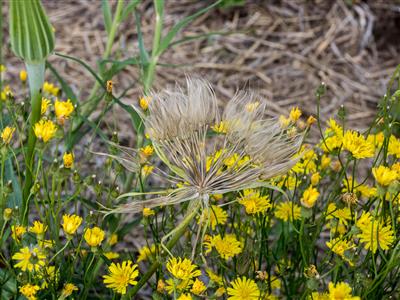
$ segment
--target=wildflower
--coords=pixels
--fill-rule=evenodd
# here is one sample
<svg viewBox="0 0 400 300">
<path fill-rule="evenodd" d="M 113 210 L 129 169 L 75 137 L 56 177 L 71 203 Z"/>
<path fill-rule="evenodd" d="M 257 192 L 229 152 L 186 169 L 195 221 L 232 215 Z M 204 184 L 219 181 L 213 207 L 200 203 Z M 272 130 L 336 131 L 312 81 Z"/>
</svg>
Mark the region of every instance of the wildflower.
<svg viewBox="0 0 400 300">
<path fill-rule="evenodd" d="M 72 283 L 65 283 L 61 293 L 61 299 L 64 299 L 70 296 L 74 291 L 78 291 L 79 290 L 77 286 Z"/>
<path fill-rule="evenodd" d="M 277 205 L 275 212 L 275 216 L 279 219 L 286 221 L 290 220 L 291 221 L 300 219 L 301 213 L 301 209 L 298 205 L 291 202 L 285 201 L 287 202 L 281 202 L 281 203 Z"/>
<path fill-rule="evenodd" d="M 65 120 L 67 120 L 74 110 L 74 107 L 70 99 L 69 99 L 66 101 L 58 101 L 58 99 L 56 99 L 54 106 L 55 112 L 58 122 L 62 125 L 64 124 Z"/>
<path fill-rule="evenodd" d="M 84 238 L 88 245 L 92 247 L 96 247 L 100 245 L 104 238 L 105 234 L 105 232 L 101 229 L 98 227 L 97 227 L 90 228 L 85 229 Z"/>
<path fill-rule="evenodd" d="M 312 264 L 310 265 L 309 266 L 305 268 L 304 275 L 308 278 L 319 278 L 319 273 L 315 265 Z"/>
<path fill-rule="evenodd" d="M 211 195 L 246 189 L 250 186 L 265 185 L 259 179 L 265 180 L 284 173 L 290 169 L 295 162 L 293 156 L 297 152 L 301 142 L 299 135 L 292 137 L 287 136 L 282 130 L 275 120 L 264 120 L 265 104 L 259 100 L 260 104 L 251 113 L 245 109 L 246 105 L 254 102 L 254 96 L 240 92 L 227 104 L 222 118 L 220 118 L 216 98 L 210 86 L 202 80 L 194 80 L 188 79 L 186 92 L 182 88 L 172 91 L 167 90 L 161 93 L 152 95 L 152 99 L 148 106 L 149 114 L 144 116 L 146 129 L 151 138 L 155 151 L 175 175 L 169 177 L 173 186 L 180 182 L 189 183 L 167 195 L 145 201 L 136 201 L 119 207 L 111 212 L 141 212 L 144 206 L 151 208 L 162 205 L 171 205 L 184 201 L 202 199 L 207 201 Z M 227 133 L 223 135 L 207 135 L 209 128 L 217 123 L 221 120 L 227 123 Z M 220 156 L 214 156 L 207 164 L 207 159 L 220 149 Z M 234 164 L 229 167 L 228 162 Z"/>
<path fill-rule="evenodd" d="M 109 251 L 110 252 L 105 252 L 104 255 L 106 257 L 110 260 L 119 258 L 120 255 L 119 254 L 115 252 Z"/>
<path fill-rule="evenodd" d="M 68 169 L 72 168 L 72 167 L 74 163 L 74 155 L 73 153 L 65 152 L 63 156 L 63 160 L 64 168 L 68 168 Z"/>
<path fill-rule="evenodd" d="M 310 126 L 316 122 L 317 120 L 316 118 L 311 115 L 312 116 L 309 116 L 306 122 L 308 126 Z"/>
<path fill-rule="evenodd" d="M 24 233 L 26 233 L 26 227 L 18 225 L 14 226 L 14 225 L 11 226 L 12 236 L 11 234 L 12 238 L 16 241 L 19 241 Z"/>
<path fill-rule="evenodd" d="M 211 205 L 211 207 L 206 211 L 204 211 L 199 221 L 199 223 L 201 219 L 208 219 L 208 221 L 211 226 L 212 230 L 216 230 L 215 229 L 218 224 L 225 224 L 227 220 L 228 216 L 226 212 L 220 207 L 215 205 Z"/>
<path fill-rule="evenodd" d="M 3 214 L 3 218 L 5 222 L 6 220 L 6 222 L 10 220 L 12 216 L 13 212 L 14 211 L 10 208 L 5 208 Z"/>
<path fill-rule="evenodd" d="M 376 167 L 372 168 L 372 173 L 377 182 L 382 186 L 387 186 L 389 185 L 398 178 L 397 172 L 389 168 L 382 165 L 378 166 L 380 167 Z"/>
<path fill-rule="evenodd" d="M 223 280 L 222 276 L 219 275 L 215 273 L 210 269 L 206 269 L 207 274 L 210 280 L 215 283 L 215 284 L 219 286 L 223 285 Z"/>
<path fill-rule="evenodd" d="M 168 260 L 166 267 L 167 269 L 175 278 L 183 280 L 187 280 L 201 275 L 201 271 L 197 269 L 198 267 L 189 260 L 190 259 L 184 258 L 185 259 L 173 257 Z"/>
<path fill-rule="evenodd" d="M 140 154 L 143 159 L 143 160 L 147 160 L 149 157 L 153 155 L 154 149 L 151 144 L 141 148 L 140 150 Z"/>
<path fill-rule="evenodd" d="M 118 264 L 112 263 L 108 268 L 109 274 L 103 276 L 105 285 L 109 288 L 120 294 L 125 295 L 127 290 L 128 285 L 136 285 L 137 283 L 136 279 L 140 272 L 137 269 L 137 265 L 132 263 L 131 259 Z"/>
<path fill-rule="evenodd" d="M 347 207 L 346 207 L 342 209 L 338 209 L 334 203 L 330 203 L 328 206 L 327 211 L 327 215 L 326 219 L 328 220 L 333 218 L 337 218 L 338 219 L 340 224 L 347 225 L 348 223 L 347 221 L 351 219 L 351 212 L 349 208 Z"/>
<path fill-rule="evenodd" d="M 157 283 L 157 292 L 162 293 L 165 289 L 165 282 L 161 279 L 159 279 Z"/>
<path fill-rule="evenodd" d="M 153 244 L 150 248 L 146 246 L 142 247 L 139 251 L 139 255 L 137 261 L 138 262 L 145 260 L 149 259 L 148 258 L 156 253 L 156 246 Z"/>
<path fill-rule="evenodd" d="M 216 124 L 211 127 L 216 133 L 225 134 L 226 134 L 228 130 L 227 125 L 228 124 L 224 121 L 219 122 L 221 123 Z"/>
<path fill-rule="evenodd" d="M 13 260 L 17 260 L 20 261 L 13 266 L 16 268 L 21 268 L 22 271 L 33 271 L 33 270 L 37 271 L 42 267 L 45 265 L 45 261 L 46 257 L 44 253 L 38 248 L 34 248 L 30 249 L 29 247 L 23 247 L 25 248 L 21 248 L 19 252 L 15 253 L 12 257 Z"/>
<path fill-rule="evenodd" d="M 54 137 L 55 133 L 56 133 L 57 129 L 56 125 L 50 120 L 44 120 L 42 119 L 34 125 L 34 132 L 35 134 L 38 139 L 42 139 L 45 143 Z"/>
<path fill-rule="evenodd" d="M 352 290 L 350 286 L 346 283 L 344 282 L 340 282 L 335 284 L 331 282 L 330 282 L 328 287 L 329 289 L 329 300 L 359 300 L 362 298 L 358 297 L 353 297 L 352 294 Z"/>
<path fill-rule="evenodd" d="M 57 283 L 59 279 L 59 274 L 60 276 L 58 269 L 56 270 L 55 266 L 48 266 L 40 269 L 38 273 L 36 274 L 39 279 L 43 280 L 43 282 L 41 288 L 44 289 L 48 287 L 50 281 L 51 282 Z"/>
<path fill-rule="evenodd" d="M 142 177 L 146 177 L 150 175 L 154 169 L 154 166 L 148 165 L 143 165 L 141 171 Z"/>
<path fill-rule="evenodd" d="M 358 200 L 357 195 L 355 193 L 347 192 L 348 193 L 344 193 L 341 197 L 341 200 L 347 204 L 349 205 L 353 205 L 357 204 Z"/>
<path fill-rule="evenodd" d="M 49 106 L 51 106 L 51 101 L 48 99 L 44 97 L 42 97 L 41 108 L 41 115 L 44 115 L 47 111 Z"/>
<path fill-rule="evenodd" d="M 291 109 L 289 116 L 290 120 L 295 123 L 301 116 L 302 114 L 301 110 L 297 107 L 295 107 Z"/>
<path fill-rule="evenodd" d="M 114 233 L 112 234 L 111 235 L 108 241 L 108 244 L 111 246 L 115 245 L 118 241 L 118 235 Z"/>
<path fill-rule="evenodd" d="M 232 287 L 229 287 L 227 290 L 228 296 L 229 294 L 228 300 L 258 300 L 260 296 L 260 291 L 256 283 L 251 279 L 249 279 L 243 276 L 242 278 L 237 278 L 235 281 L 231 282 Z"/>
<path fill-rule="evenodd" d="M 331 158 L 328 156 L 324 154 L 323 156 L 322 154 L 321 161 L 321 169 L 326 169 L 331 163 Z"/>
<path fill-rule="evenodd" d="M 0 100 L 5 101 L 7 100 L 7 97 L 9 97 L 13 96 L 13 94 L 9 85 L 7 85 L 7 87 L 6 85 L 1 93 L 1 98 Z"/>
<path fill-rule="evenodd" d="M 286 116 L 281 115 L 279 118 L 279 121 L 281 128 L 285 129 L 289 127 L 287 126 L 289 126 L 291 121 L 290 119 L 285 117 Z"/>
<path fill-rule="evenodd" d="M 330 249 L 336 254 L 343 258 L 344 259 L 346 259 L 345 254 L 345 252 L 356 247 L 352 243 L 346 240 L 340 238 L 336 238 L 332 240 L 325 243 L 328 247 Z"/>
<path fill-rule="evenodd" d="M 242 252 L 242 243 L 236 239 L 236 237 L 232 234 L 226 234 L 222 239 L 221 235 L 217 235 L 211 238 L 210 242 L 205 242 L 207 249 L 206 253 L 211 251 L 211 248 L 214 247 L 220 255 L 223 258 L 227 260 L 232 257 Z"/>
<path fill-rule="evenodd" d="M 49 94 L 52 94 L 53 96 L 57 96 L 59 92 L 59 88 L 57 87 L 53 84 L 46 81 L 45 81 L 43 85 L 43 91 Z"/>
<path fill-rule="evenodd" d="M 346 131 L 343 137 L 343 149 L 349 151 L 352 155 L 354 157 L 358 159 L 373 157 L 375 152 L 374 145 L 367 140 L 366 141 L 365 137 L 354 131 L 349 130 L 347 131 Z"/>
<path fill-rule="evenodd" d="M 27 77 L 27 73 L 26 70 L 21 70 L 19 73 L 19 77 L 20 79 L 23 83 L 26 82 Z"/>
<path fill-rule="evenodd" d="M 112 93 L 113 89 L 113 82 L 112 80 L 108 80 L 106 83 L 106 89 L 108 93 Z"/>
<path fill-rule="evenodd" d="M 166 285 L 165 290 L 170 294 L 174 293 L 175 292 L 183 292 L 187 290 L 193 282 L 193 280 L 192 279 L 184 280 L 179 280 L 171 278 L 170 278 L 166 280 Z"/>
<path fill-rule="evenodd" d="M 261 196 L 259 190 L 249 189 L 245 189 L 242 196 L 239 200 L 239 203 L 244 206 L 247 214 L 251 214 L 264 213 L 270 208 L 272 207 L 268 196 Z"/>
<path fill-rule="evenodd" d="M 4 128 L 1 133 L 1 137 L 4 144 L 9 144 L 13 136 L 15 129 L 14 127 L 10 127 L 8 126 Z"/>
<path fill-rule="evenodd" d="M 316 188 L 314 188 L 311 186 L 310 186 L 304 191 L 303 196 L 300 201 L 301 201 L 301 204 L 306 207 L 309 208 L 313 207 L 319 196 L 319 193 Z"/>
<path fill-rule="evenodd" d="M 207 288 L 203 282 L 197 278 L 196 278 L 192 286 L 191 291 L 193 294 L 198 295 L 202 294 Z"/>
<path fill-rule="evenodd" d="M 72 238 L 72 235 L 74 235 L 78 228 L 81 224 L 82 222 L 82 218 L 76 215 L 63 215 L 63 224 L 62 224 L 64 232 L 70 237 L 68 238 Z"/>
<path fill-rule="evenodd" d="M 319 182 L 321 178 L 321 176 L 319 172 L 315 172 L 317 173 L 312 174 L 311 179 L 311 184 L 312 186 L 316 186 Z"/>
<path fill-rule="evenodd" d="M 396 136 L 391 135 L 389 139 L 388 152 L 391 156 L 392 155 L 396 156 L 396 158 L 400 158 L 400 140 L 395 137 Z"/>
<path fill-rule="evenodd" d="M 24 295 L 28 300 L 34 300 L 38 299 L 36 297 L 37 292 L 41 289 L 40 288 L 38 285 L 33 285 L 29 283 L 19 288 L 19 290 L 23 296 Z"/>
<path fill-rule="evenodd" d="M 380 222 L 369 216 L 365 215 L 366 216 L 362 220 L 357 222 L 357 226 L 361 229 L 361 233 L 356 236 L 360 238 L 360 242 L 365 243 L 364 248 L 373 252 L 371 253 L 376 253 L 378 246 L 383 250 L 388 250 L 395 239 L 393 230 L 392 230 L 390 225 L 385 226 L 383 222 Z"/>
<path fill-rule="evenodd" d="M 181 294 L 177 300 L 191 300 L 193 299 L 190 294 Z"/>
<path fill-rule="evenodd" d="M 145 97 L 140 98 L 139 100 L 139 104 L 141 108 L 145 111 L 148 109 L 149 104 L 151 100 L 151 98 L 149 97 L 143 96 Z"/>
<path fill-rule="evenodd" d="M 48 227 L 41 222 L 39 221 L 34 221 L 33 226 L 29 228 L 29 231 L 32 232 L 42 238 L 43 238 L 46 231 Z"/>
<path fill-rule="evenodd" d="M 154 215 L 155 213 L 155 211 L 149 208 L 145 208 L 147 207 L 143 208 L 143 215 L 144 217 L 148 217 Z"/>
</svg>

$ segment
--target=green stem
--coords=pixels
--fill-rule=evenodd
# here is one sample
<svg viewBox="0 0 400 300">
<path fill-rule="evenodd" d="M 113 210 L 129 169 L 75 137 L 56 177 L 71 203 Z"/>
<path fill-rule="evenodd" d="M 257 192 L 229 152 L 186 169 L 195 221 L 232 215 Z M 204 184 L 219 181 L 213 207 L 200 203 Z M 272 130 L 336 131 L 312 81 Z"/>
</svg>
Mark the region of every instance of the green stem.
<svg viewBox="0 0 400 300">
<path fill-rule="evenodd" d="M 192 208 L 189 214 L 188 213 L 178 226 L 175 233 L 171 238 L 166 245 L 167 250 L 171 250 L 179 240 L 186 230 L 190 223 L 197 213 L 201 206 L 201 200 L 194 200 L 197 201 Z M 150 267 L 137 284 L 134 288 L 129 291 L 127 295 L 127 299 L 133 299 L 140 289 L 151 277 L 154 274 L 161 264 L 161 262 L 158 258 Z"/>
<path fill-rule="evenodd" d="M 34 124 L 38 122 L 41 116 L 41 104 L 42 98 L 41 91 L 44 81 L 45 64 L 45 60 L 37 63 L 30 63 L 26 62 L 26 66 L 28 75 L 29 84 L 31 100 L 31 114 L 29 122 L 28 144 L 26 158 L 26 175 L 25 182 L 23 190 L 23 210 L 28 212 L 29 208 L 28 209 L 29 204 L 28 201 L 30 192 L 33 182 L 33 175 L 32 173 L 34 165 L 34 152 L 36 141 L 36 137 L 33 128 Z M 27 214 L 22 217 L 22 224 L 27 225 Z"/>
</svg>

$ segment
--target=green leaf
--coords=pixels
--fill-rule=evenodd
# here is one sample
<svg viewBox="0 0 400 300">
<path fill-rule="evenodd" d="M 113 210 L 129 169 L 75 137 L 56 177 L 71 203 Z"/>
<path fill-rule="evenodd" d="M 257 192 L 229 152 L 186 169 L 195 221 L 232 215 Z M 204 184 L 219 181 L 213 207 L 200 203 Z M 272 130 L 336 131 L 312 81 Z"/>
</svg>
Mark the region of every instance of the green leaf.
<svg viewBox="0 0 400 300">
<path fill-rule="evenodd" d="M 10 11 L 9 15 L 10 19 L 10 28 L 9 26 L 11 47 L 14 53 L 26 61 L 26 62 L 35 63 L 42 61 L 54 50 L 54 33 L 51 25 L 39 0 L 25 0 L 23 1 L 10 1 Z"/>
<path fill-rule="evenodd" d="M 104 22 L 107 33 L 108 34 L 110 34 L 110 32 L 112 24 L 112 20 L 111 9 L 108 0 L 102 0 L 102 7 Z"/>
<path fill-rule="evenodd" d="M 124 69 L 128 66 L 133 65 L 139 65 L 140 63 L 137 58 L 133 57 L 128 59 L 120 61 L 110 60 L 104 60 L 100 61 L 99 65 L 100 69 L 105 69 L 105 65 L 108 63 L 112 63 L 111 67 L 106 71 L 103 74 L 103 76 L 104 80 L 108 80 L 112 78 L 115 75 Z"/>
<path fill-rule="evenodd" d="M 148 64 L 149 60 L 149 55 L 146 49 L 145 48 L 142 32 L 141 30 L 140 17 L 139 13 L 136 10 L 135 14 L 136 28 L 137 26 L 138 41 L 139 51 L 141 64 L 143 68 Z"/>
<path fill-rule="evenodd" d="M 159 47 L 157 52 L 156 55 L 157 56 L 161 55 L 169 46 L 172 41 L 178 32 L 185 27 L 196 18 L 205 13 L 216 6 L 220 4 L 221 0 L 218 0 L 212 4 L 185 18 L 180 21 L 175 25 L 172 28 L 162 40 Z"/>
<path fill-rule="evenodd" d="M 5 162 L 5 176 L 6 182 L 11 181 L 12 183 L 13 192 L 9 195 L 8 199 L 8 203 L 7 205 L 12 208 L 18 206 L 18 207 L 22 207 L 22 192 L 20 184 L 16 176 L 15 177 L 15 172 L 13 167 L 12 164 L 11 159 L 7 159 Z"/>
<path fill-rule="evenodd" d="M 120 22 L 123 22 L 136 7 L 139 4 L 140 0 L 132 0 L 124 9 L 122 13 L 120 18 Z"/>
</svg>

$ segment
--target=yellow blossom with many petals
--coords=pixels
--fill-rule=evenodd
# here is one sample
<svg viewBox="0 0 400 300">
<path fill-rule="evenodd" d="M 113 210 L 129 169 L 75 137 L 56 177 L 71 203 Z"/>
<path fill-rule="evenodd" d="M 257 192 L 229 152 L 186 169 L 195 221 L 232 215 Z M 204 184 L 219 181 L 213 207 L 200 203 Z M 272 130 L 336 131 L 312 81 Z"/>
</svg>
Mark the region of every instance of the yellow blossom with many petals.
<svg viewBox="0 0 400 300">
<path fill-rule="evenodd" d="M 57 126 L 50 120 L 44 120 L 42 119 L 34 125 L 34 132 L 37 138 L 42 140 L 46 143 L 47 142 L 54 137 L 57 131 Z"/>
<path fill-rule="evenodd" d="M 134 280 L 138 277 L 139 273 L 137 269 L 137 265 L 132 263 L 131 259 L 118 264 L 112 263 L 108 268 L 109 274 L 103 276 L 105 285 L 109 288 L 120 294 L 125 295 L 127 291 L 127 287 L 130 285 L 136 285 L 138 281 Z"/>
</svg>

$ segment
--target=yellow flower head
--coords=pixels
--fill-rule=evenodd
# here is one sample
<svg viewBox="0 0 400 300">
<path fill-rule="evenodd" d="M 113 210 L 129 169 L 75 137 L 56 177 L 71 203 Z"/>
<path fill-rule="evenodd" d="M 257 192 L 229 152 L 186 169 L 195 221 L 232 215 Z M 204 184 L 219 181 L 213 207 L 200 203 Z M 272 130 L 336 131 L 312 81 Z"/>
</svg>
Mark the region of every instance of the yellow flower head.
<svg viewBox="0 0 400 300">
<path fill-rule="evenodd" d="M 22 82 L 25 82 L 27 79 L 27 74 L 26 70 L 21 70 L 19 73 L 19 77 Z"/>
<path fill-rule="evenodd" d="M 57 98 L 54 105 L 55 112 L 58 122 L 62 125 L 64 124 L 65 120 L 67 120 L 74 110 L 74 107 L 70 99 L 69 99 L 66 101 L 59 101 Z"/>
<path fill-rule="evenodd" d="M 328 206 L 327 211 L 327 215 L 326 219 L 328 220 L 331 219 L 336 218 L 339 220 L 339 224 L 346 225 L 349 223 L 347 221 L 351 219 L 351 212 L 349 208 L 347 207 L 341 209 L 337 209 L 336 205 L 334 203 L 330 203 Z"/>
<path fill-rule="evenodd" d="M 60 89 L 53 84 L 46 81 L 45 81 L 43 85 L 43 91 L 49 94 L 53 94 L 51 95 L 56 96 L 58 95 Z"/>
<path fill-rule="evenodd" d="M 345 240 L 340 238 L 336 238 L 332 240 L 327 242 L 326 243 L 326 244 L 330 250 L 344 259 L 345 259 L 345 252 L 354 248 L 355 248 L 355 245 L 350 241 Z"/>
<path fill-rule="evenodd" d="M 154 215 L 155 215 L 155 211 L 149 208 L 145 208 L 147 207 L 143 208 L 143 215 L 144 217 L 148 217 Z"/>
<path fill-rule="evenodd" d="M 216 227 L 219 224 L 225 224 L 227 220 L 228 216 L 225 210 L 224 210 L 220 207 L 216 205 L 212 205 L 209 209 L 204 211 L 198 222 L 199 222 L 199 224 L 201 219 L 205 220 L 210 219 L 208 221 L 213 231 Z"/>
<path fill-rule="evenodd" d="M 9 144 L 13 136 L 15 129 L 14 127 L 10 127 L 8 126 L 4 128 L 1 134 L 1 137 L 4 144 Z"/>
<path fill-rule="evenodd" d="M 65 154 L 64 152 L 63 159 L 63 163 L 65 168 L 71 168 L 73 166 L 74 160 L 74 155 L 75 154 L 66 152 Z"/>
<path fill-rule="evenodd" d="M 228 300 L 258 300 L 260 296 L 260 291 L 256 283 L 251 279 L 249 279 L 243 276 L 242 278 L 237 278 L 235 281 L 231 282 L 231 286 L 233 286 L 227 289 L 228 296 L 229 294 Z"/>
<path fill-rule="evenodd" d="M 222 276 L 218 275 L 215 273 L 210 269 L 206 269 L 207 274 L 210 280 L 216 284 L 216 285 L 221 286 L 223 285 L 223 280 Z"/>
<path fill-rule="evenodd" d="M 61 293 L 61 296 L 65 298 L 70 296 L 74 291 L 78 291 L 79 290 L 77 286 L 72 283 L 65 283 Z"/>
<path fill-rule="evenodd" d="M 44 115 L 47 111 L 48 109 L 51 105 L 51 101 L 48 99 L 44 97 L 42 97 L 41 108 L 41 115 Z"/>
<path fill-rule="evenodd" d="M 14 225 L 11 226 L 12 236 L 11 234 L 12 238 L 16 241 L 19 241 L 23 234 L 26 233 L 26 227 L 18 225 L 14 226 Z"/>
<path fill-rule="evenodd" d="M 138 281 L 134 280 L 138 277 L 139 273 L 137 269 L 137 265 L 132 263 L 131 259 L 118 264 L 112 263 L 108 268 L 109 274 L 103 276 L 104 280 L 103 281 L 107 288 L 113 289 L 116 292 L 123 295 L 126 294 L 127 289 L 128 285 L 136 285 Z"/>
<path fill-rule="evenodd" d="M 329 286 L 329 300 L 359 300 L 362 298 L 358 297 L 353 297 L 352 294 L 352 290 L 350 286 L 346 283 L 344 282 L 340 282 L 335 284 L 331 282 L 330 282 L 328 288 Z"/>
<path fill-rule="evenodd" d="M 287 202 L 281 202 L 281 203 L 277 205 L 275 212 L 275 216 L 279 219 L 286 221 L 290 220 L 291 221 L 300 219 L 301 213 L 301 208 L 296 204 L 295 203 L 286 201 Z"/>
<path fill-rule="evenodd" d="M 34 132 L 36 136 L 38 139 L 42 139 L 45 143 L 54 137 L 56 133 L 57 129 L 56 125 L 50 120 L 44 120 L 42 119 L 34 125 Z"/>
<path fill-rule="evenodd" d="M 203 282 L 197 278 L 196 278 L 192 286 L 191 291 L 193 294 L 198 295 L 202 294 L 207 288 Z"/>
<path fill-rule="evenodd" d="M 247 214 L 251 214 L 264 213 L 272 206 L 270 202 L 269 198 L 267 195 L 263 196 L 260 195 L 260 191 L 259 190 L 251 189 L 246 189 L 245 191 L 244 189 L 242 196 L 239 201 L 240 204 L 244 206 Z"/>
<path fill-rule="evenodd" d="M 291 121 L 290 118 L 286 118 L 284 115 L 280 115 L 279 120 L 279 121 L 281 128 L 288 128 L 288 125 L 289 127 Z"/>
<path fill-rule="evenodd" d="M 321 176 L 319 172 L 315 172 L 317 173 L 312 174 L 311 178 L 311 182 L 312 186 L 316 186 L 319 182 L 321 178 Z"/>
<path fill-rule="evenodd" d="M 308 126 L 310 126 L 316 122 L 317 120 L 314 116 L 310 115 L 312 116 L 309 116 L 306 122 Z"/>
<path fill-rule="evenodd" d="M 154 166 L 148 165 L 144 165 L 141 170 L 142 177 L 146 177 L 150 175 L 153 171 L 154 170 Z"/>
<path fill-rule="evenodd" d="M 343 137 L 343 149 L 349 151 L 355 158 L 360 159 L 366 158 L 373 157 L 375 151 L 374 144 L 368 141 L 365 137 L 354 131 L 350 130 L 346 131 Z"/>
<path fill-rule="evenodd" d="M 316 188 L 314 188 L 311 186 L 310 186 L 304 191 L 303 196 L 300 201 L 301 201 L 301 204 L 306 207 L 309 208 L 313 207 L 319 196 L 319 193 Z"/>
<path fill-rule="evenodd" d="M 63 215 L 63 224 L 62 224 L 64 232 L 68 235 L 70 236 L 74 235 L 78 228 L 80 226 L 82 222 L 82 218 L 76 215 Z"/>
<path fill-rule="evenodd" d="M 331 158 L 328 156 L 324 154 L 321 158 L 321 169 L 325 169 L 329 167 L 331 163 Z"/>
<path fill-rule="evenodd" d="M 84 234 L 84 238 L 88 245 L 92 247 L 96 247 L 100 245 L 104 238 L 105 234 L 105 232 L 101 229 L 98 227 L 92 227 L 94 228 L 89 229 L 91 228 L 86 229 Z"/>
<path fill-rule="evenodd" d="M 142 159 L 146 160 L 151 156 L 153 155 L 154 151 L 154 149 L 152 145 L 147 145 L 147 146 L 140 148 L 140 155 Z"/>
<path fill-rule="evenodd" d="M 48 227 L 41 222 L 39 221 L 34 221 L 33 226 L 29 228 L 29 231 L 37 235 L 42 236 L 43 236 L 45 232 L 46 232 Z"/>
<path fill-rule="evenodd" d="M 115 245 L 118 241 L 118 235 L 116 233 L 112 233 L 114 234 L 111 234 L 110 239 L 109 237 L 108 243 L 110 246 Z"/>
<path fill-rule="evenodd" d="M 193 299 L 190 294 L 181 294 L 177 300 L 191 300 Z"/>
<path fill-rule="evenodd" d="M 220 121 L 220 123 L 218 124 L 216 124 L 211 127 L 216 133 L 226 134 L 228 129 L 227 127 L 228 125 L 226 121 Z"/>
<path fill-rule="evenodd" d="M 188 280 L 190 279 L 201 275 L 201 271 L 196 268 L 199 268 L 188 259 L 184 258 L 185 259 L 173 257 L 168 260 L 166 267 L 167 269 L 175 278 L 183 280 Z"/>
<path fill-rule="evenodd" d="M 380 167 L 376 167 L 372 168 L 372 173 L 377 182 L 382 186 L 387 186 L 389 185 L 398 178 L 398 175 L 396 171 L 382 165 L 378 166 Z"/>
<path fill-rule="evenodd" d="M 5 101 L 7 100 L 7 97 L 12 96 L 13 96 L 13 92 L 12 92 L 10 87 L 8 84 L 7 87 L 6 85 L 1 93 L 1 98 L 0 100 Z"/>
<path fill-rule="evenodd" d="M 28 300 L 34 300 L 38 298 L 36 298 L 36 294 L 40 289 L 41 288 L 37 285 L 33 285 L 28 283 L 23 286 L 19 288 L 20 293 L 25 296 Z"/>
<path fill-rule="evenodd" d="M 23 247 L 25 248 L 21 248 L 19 252 L 15 253 L 12 257 L 13 260 L 18 260 L 19 262 L 14 265 L 15 268 L 19 268 L 23 271 L 29 270 L 30 272 L 34 270 L 39 271 L 44 265 L 45 267 L 45 261 L 46 257 L 44 253 L 40 249 L 35 247 L 35 248 L 30 249 L 29 247 Z"/>
<path fill-rule="evenodd" d="M 295 107 L 291 109 L 289 116 L 290 120 L 295 123 L 301 116 L 302 114 L 301 110 L 297 107 Z"/>
<path fill-rule="evenodd" d="M 365 243 L 364 248 L 373 252 L 371 253 L 376 253 L 378 247 L 383 250 L 388 250 L 391 246 L 395 239 L 393 230 L 392 230 L 390 225 L 386 226 L 383 222 L 380 222 L 369 216 L 365 214 L 357 221 L 357 225 L 360 229 L 361 233 L 356 236 L 360 238 L 360 242 Z"/>
<path fill-rule="evenodd" d="M 110 252 L 106 252 L 105 251 L 104 256 L 111 260 L 114 259 L 116 259 L 120 257 L 120 255 L 119 254 L 115 252 L 109 251 Z"/>
<path fill-rule="evenodd" d="M 57 284 L 60 276 L 59 270 L 54 266 L 45 266 L 47 267 L 42 267 L 36 274 L 37 278 L 42 280 L 42 283 L 41 288 L 44 289 L 48 287 L 50 282 Z"/>
<path fill-rule="evenodd" d="M 140 98 L 139 100 L 139 104 L 141 108 L 145 111 L 148 109 L 149 104 L 151 100 L 151 98 L 149 97 L 143 96 L 145 97 Z"/>
<path fill-rule="evenodd" d="M 137 261 L 138 262 L 145 260 L 152 256 L 156 253 L 156 247 L 154 243 L 150 248 L 146 246 L 142 247 L 139 251 L 139 255 Z"/>
<path fill-rule="evenodd" d="M 3 217 L 5 221 L 9 221 L 11 219 L 13 212 L 14 211 L 10 208 L 5 208 L 3 213 Z"/>
<path fill-rule="evenodd" d="M 210 252 L 212 247 L 216 247 L 215 248 L 222 258 L 226 259 L 227 260 L 236 255 L 241 253 L 242 251 L 242 243 L 236 239 L 235 235 L 231 234 L 227 234 L 222 238 L 220 234 L 213 237 L 209 239 L 211 240 L 205 242 L 206 247 L 207 249 L 206 253 Z"/>
</svg>

